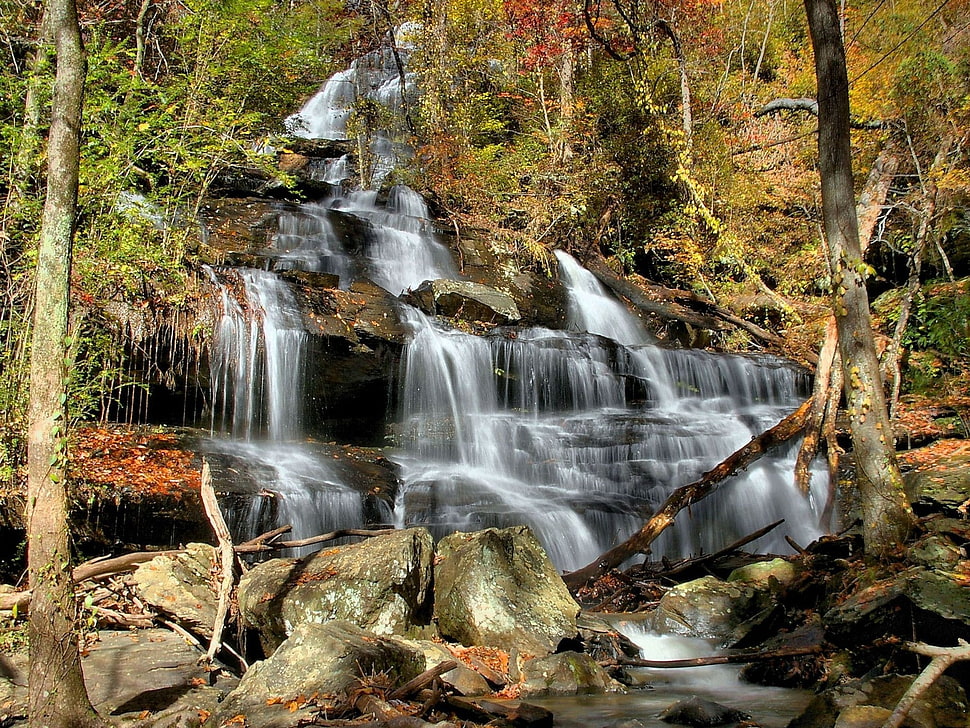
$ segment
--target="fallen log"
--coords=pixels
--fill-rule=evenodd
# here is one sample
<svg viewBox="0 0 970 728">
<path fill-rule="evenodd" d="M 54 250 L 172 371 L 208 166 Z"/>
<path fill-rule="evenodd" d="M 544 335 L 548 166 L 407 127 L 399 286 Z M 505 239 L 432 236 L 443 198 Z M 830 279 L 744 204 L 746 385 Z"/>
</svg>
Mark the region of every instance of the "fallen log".
<svg viewBox="0 0 970 728">
<path fill-rule="evenodd" d="M 477 722 L 487 723 L 497 719 L 506 721 L 519 728 L 553 728 L 553 713 L 547 709 L 530 703 L 515 701 L 505 701 L 501 702 L 479 699 L 473 699 L 455 696 L 448 696 L 447 701 L 448 705 L 460 712 L 469 715 Z"/>
<path fill-rule="evenodd" d="M 577 589 L 636 555 L 648 552 L 650 545 L 659 535 L 673 524 L 676 515 L 685 508 L 701 500 L 716 491 L 722 481 L 756 461 L 773 447 L 789 440 L 801 432 L 805 426 L 812 402 L 809 398 L 791 414 L 735 452 L 696 481 L 675 490 L 638 532 L 622 543 L 616 546 L 585 567 L 562 575 L 569 589 Z"/>
<path fill-rule="evenodd" d="M 396 700 L 400 700 L 420 691 L 441 675 L 458 667 L 458 662 L 453 660 L 446 660 L 425 671 L 392 692 L 387 697 L 387 701 Z"/>
<path fill-rule="evenodd" d="M 206 515 L 219 544 L 220 566 L 222 576 L 219 588 L 217 609 L 214 621 L 212 634 L 207 652 L 203 662 L 211 665 L 222 642 L 222 635 L 229 609 L 230 596 L 235 583 L 235 568 L 237 558 L 234 551 L 230 532 L 220 509 L 212 483 L 211 473 L 208 461 L 204 459 L 201 477 L 201 496 Z"/>
<path fill-rule="evenodd" d="M 278 536 L 289 531 L 293 527 L 286 525 L 234 547 L 235 554 L 254 553 L 313 545 L 348 536 L 370 537 L 393 533 L 395 529 L 368 530 L 364 529 L 343 529 L 305 539 L 292 541 L 272 541 Z M 172 557 L 185 553 L 184 549 L 138 552 L 110 558 L 99 557 L 84 563 L 74 569 L 73 578 L 76 584 L 90 580 L 101 579 L 130 571 L 136 567 L 158 556 L 167 556 Z M 31 590 L 24 590 L 0 595 L 0 611 L 15 611 L 19 614 L 25 614 L 30 602 Z"/>
<path fill-rule="evenodd" d="M 654 660 L 631 658 L 623 658 L 600 665 L 605 667 L 615 665 L 630 667 L 640 667 L 662 669 L 672 669 L 727 664 L 738 664 L 817 654 L 821 651 L 821 645 L 810 645 L 798 647 L 784 648 L 776 650 L 746 650 L 711 656 L 670 660 Z"/>
</svg>

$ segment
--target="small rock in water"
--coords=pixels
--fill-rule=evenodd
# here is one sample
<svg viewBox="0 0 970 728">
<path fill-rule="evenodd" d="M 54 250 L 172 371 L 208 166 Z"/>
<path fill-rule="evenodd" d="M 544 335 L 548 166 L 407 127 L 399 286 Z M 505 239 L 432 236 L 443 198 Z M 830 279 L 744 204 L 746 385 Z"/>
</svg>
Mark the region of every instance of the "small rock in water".
<svg viewBox="0 0 970 728">
<path fill-rule="evenodd" d="M 691 698 L 679 701 L 670 706 L 660 714 L 659 718 L 665 722 L 698 727 L 719 726 L 747 720 L 751 717 L 745 713 L 693 695 Z"/>
</svg>

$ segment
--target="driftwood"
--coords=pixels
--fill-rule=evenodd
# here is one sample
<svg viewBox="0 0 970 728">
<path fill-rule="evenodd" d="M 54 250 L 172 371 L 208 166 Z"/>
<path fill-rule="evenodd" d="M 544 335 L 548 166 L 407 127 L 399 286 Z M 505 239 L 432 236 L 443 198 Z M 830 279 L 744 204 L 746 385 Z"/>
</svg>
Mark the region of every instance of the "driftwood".
<svg viewBox="0 0 970 728">
<path fill-rule="evenodd" d="M 498 702 L 484 699 L 473 699 L 455 696 L 448 696 L 447 701 L 448 705 L 460 712 L 470 715 L 477 722 L 487 723 L 496 719 L 500 719 L 520 728 L 553 728 L 553 713 L 546 708 L 525 702 L 513 701 Z"/>
<path fill-rule="evenodd" d="M 387 700 L 399 700 L 404 699 L 413 694 L 418 692 L 430 684 L 441 675 L 458 667 L 457 661 L 451 660 L 446 660 L 425 671 L 392 692 L 387 696 Z"/>
<path fill-rule="evenodd" d="M 821 645 L 809 645 L 807 646 L 783 648 L 776 650 L 741 650 L 724 654 L 702 657 L 668 660 L 653 660 L 630 658 L 623 658 L 605 663 L 600 663 L 603 667 L 614 665 L 663 669 L 670 668 L 684 668 L 715 665 L 749 663 L 774 659 L 817 654 L 821 651 Z"/>
<path fill-rule="evenodd" d="M 607 552 L 585 567 L 563 575 L 564 580 L 571 589 L 577 589 L 636 555 L 648 552 L 650 544 L 664 531 L 674 523 L 675 516 L 683 509 L 715 492 L 723 480 L 756 461 L 773 447 L 789 440 L 804 429 L 811 404 L 809 398 L 794 412 L 776 425 L 750 441 L 696 481 L 675 490 L 641 528 L 636 534 Z"/>
<path fill-rule="evenodd" d="M 348 536 L 370 537 L 393 533 L 395 529 L 366 530 L 362 529 L 347 529 L 339 530 L 306 539 L 291 541 L 278 541 L 272 540 L 290 531 L 293 526 L 285 525 L 234 547 L 234 552 L 238 554 L 263 552 L 316 544 Z M 184 549 L 138 552 L 112 558 L 98 557 L 76 567 L 73 572 L 74 581 L 78 584 L 85 581 L 105 578 L 130 571 L 158 556 L 167 556 L 172 557 L 185 553 Z M 20 614 L 25 614 L 29 606 L 31 590 L 25 590 L 6 594 L 0 595 L 0 611 L 16 611 Z"/>
<path fill-rule="evenodd" d="M 906 643 L 906 648 L 911 651 L 931 658 L 930 662 L 913 682 L 881 728 L 901 728 L 910 710 L 920 695 L 928 689 L 950 666 L 956 662 L 970 659 L 970 643 L 960 638 L 956 647 L 940 647 L 929 645 L 925 643 Z"/>
<path fill-rule="evenodd" d="M 212 634 L 204 662 L 211 663 L 220 647 L 232 590 L 235 584 L 235 564 L 236 558 L 230 533 L 220 509 L 212 483 L 210 467 L 208 461 L 204 459 L 201 477 L 201 496 L 206 515 L 219 543 L 220 564 L 222 577 L 219 589 L 217 609 Z"/>
</svg>

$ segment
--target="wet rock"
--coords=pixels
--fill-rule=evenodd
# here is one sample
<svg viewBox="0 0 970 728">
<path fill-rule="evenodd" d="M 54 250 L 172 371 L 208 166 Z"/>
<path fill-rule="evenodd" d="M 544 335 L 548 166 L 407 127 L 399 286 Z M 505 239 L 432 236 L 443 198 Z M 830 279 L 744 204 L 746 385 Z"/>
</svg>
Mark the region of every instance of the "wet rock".
<svg viewBox="0 0 970 728">
<path fill-rule="evenodd" d="M 135 590 L 141 600 L 179 624 L 193 632 L 204 637 L 211 636 L 216 614 L 218 598 L 215 584 L 220 571 L 216 549 L 206 544 L 191 543 L 187 545 L 185 552 L 174 556 L 161 555 L 138 567 L 134 572 Z"/>
<path fill-rule="evenodd" d="M 835 723 L 835 728 L 881 728 L 892 713 L 889 709 L 868 705 L 850 706 L 842 711 Z M 912 723 L 908 722 L 903 725 L 912 727 Z"/>
<path fill-rule="evenodd" d="M 756 584 L 741 581 L 727 582 L 708 576 L 675 586 L 665 594 L 653 614 L 652 623 L 653 629 L 659 632 L 694 637 L 715 639 L 723 646 L 728 646 L 740 640 L 756 627 L 766 621 L 776 609 L 777 604 L 769 590 Z"/>
<path fill-rule="evenodd" d="M 887 675 L 870 680 L 856 679 L 826 690 L 813 698 L 802 714 L 791 722 L 787 728 L 829 728 L 868 725 L 852 722 L 877 715 L 872 710 L 856 710 L 860 706 L 892 711 L 911 684 L 915 676 Z M 952 678 L 944 675 L 937 680 L 920 698 L 914 705 L 909 714 L 905 725 L 915 728 L 967 728 L 967 696 L 960 684 Z"/>
<path fill-rule="evenodd" d="M 503 324 L 515 323 L 522 317 L 514 300 L 508 294 L 485 285 L 468 281 L 460 281 L 439 279 L 425 282 L 405 296 L 406 300 L 430 315 L 439 315 L 457 318 L 464 321 Z"/>
<path fill-rule="evenodd" d="M 240 615 L 245 626 L 258 630 L 265 650 L 272 651 L 301 624 L 343 620 L 381 635 L 406 634 L 428 623 L 427 607 L 432 569 L 433 542 L 430 535 L 425 529 L 407 529 L 388 535 L 375 537 L 356 544 L 326 549 L 303 559 L 275 559 L 256 566 L 241 579 L 238 591 Z"/>
<path fill-rule="evenodd" d="M 727 579 L 728 582 L 744 582 L 773 588 L 783 587 L 791 585 L 799 575 L 799 568 L 791 562 L 781 558 L 776 558 L 771 560 L 757 562 L 738 568 L 731 572 Z"/>
<path fill-rule="evenodd" d="M 660 720 L 670 723 L 700 727 L 715 726 L 734 724 L 750 718 L 749 714 L 693 695 L 691 698 L 679 701 L 670 706 L 659 715 Z"/>
<path fill-rule="evenodd" d="M 555 651 L 562 640 L 576 638 L 578 607 L 543 549 L 528 527 L 521 526 L 504 529 L 489 529 L 475 533 L 456 533 L 443 539 L 438 546 L 439 562 L 435 569 L 435 595 L 434 614 L 441 634 L 467 645 L 486 645 L 541 657 Z"/>
<path fill-rule="evenodd" d="M 527 661 L 520 668 L 521 679 L 520 688 L 522 697 L 542 695 L 566 695 L 615 692 L 622 691 L 622 686 L 611 678 L 596 662 L 590 655 L 566 651 Z"/>
<path fill-rule="evenodd" d="M 311 707 L 297 707 L 305 704 L 309 698 L 345 700 L 349 692 L 367 679 L 382 673 L 386 675 L 385 682 L 398 687 L 424 670 L 425 659 L 421 651 L 402 643 L 364 630 L 345 621 L 331 621 L 323 624 L 306 622 L 298 625 L 272 656 L 251 666 L 236 689 L 228 695 L 214 718 L 214 726 L 237 715 L 246 715 L 247 725 L 263 728 L 289 728 L 310 723 Z"/>
<path fill-rule="evenodd" d="M 904 474 L 904 480 L 907 492 L 915 497 L 917 510 L 924 509 L 928 511 L 942 511 L 948 515 L 958 517 L 962 515 L 958 508 L 970 498 L 970 450 L 963 449 L 950 455 L 936 459 L 932 466 Z"/>
<path fill-rule="evenodd" d="M 936 642 L 938 634 L 943 633 L 953 640 L 957 637 L 970 637 L 970 601 L 966 597 L 966 586 L 949 572 L 929 568 L 913 567 L 858 591 L 822 616 L 827 638 L 836 644 L 851 647 L 891 634 Z"/>
</svg>

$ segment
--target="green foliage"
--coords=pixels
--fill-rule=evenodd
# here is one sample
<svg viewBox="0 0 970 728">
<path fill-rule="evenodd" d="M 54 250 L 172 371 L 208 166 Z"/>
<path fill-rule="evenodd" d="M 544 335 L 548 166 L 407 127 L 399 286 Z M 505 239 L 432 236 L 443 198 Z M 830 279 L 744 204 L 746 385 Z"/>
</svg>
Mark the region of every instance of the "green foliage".
<svg viewBox="0 0 970 728">
<path fill-rule="evenodd" d="M 937 293 L 932 290 L 921 294 L 914 305 L 904 344 L 916 350 L 934 350 L 951 366 L 969 363 L 965 361 L 970 355 L 970 289 L 965 282 L 957 287 L 947 286 Z"/>
</svg>

